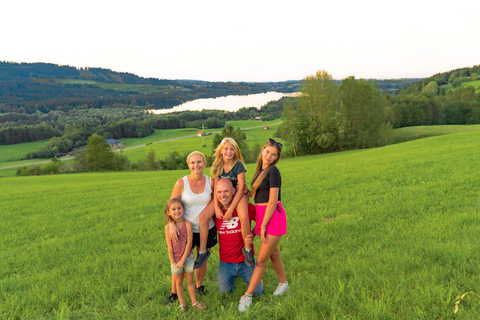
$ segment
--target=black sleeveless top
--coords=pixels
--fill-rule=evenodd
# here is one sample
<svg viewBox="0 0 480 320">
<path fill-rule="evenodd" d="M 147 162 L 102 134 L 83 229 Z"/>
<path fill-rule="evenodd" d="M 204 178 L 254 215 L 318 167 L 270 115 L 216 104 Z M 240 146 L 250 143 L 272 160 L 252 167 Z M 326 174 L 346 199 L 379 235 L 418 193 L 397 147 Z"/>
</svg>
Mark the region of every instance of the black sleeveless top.
<svg viewBox="0 0 480 320">
<path fill-rule="evenodd" d="M 279 188 L 278 201 L 281 201 L 281 176 L 280 172 L 276 166 L 273 166 L 269 168 L 267 173 L 265 177 L 257 190 L 255 197 L 255 203 L 267 203 L 269 199 L 270 192 L 270 188 Z M 253 185 L 256 179 L 252 181 L 252 185 Z M 259 174 L 264 170 L 262 169 Z"/>
</svg>

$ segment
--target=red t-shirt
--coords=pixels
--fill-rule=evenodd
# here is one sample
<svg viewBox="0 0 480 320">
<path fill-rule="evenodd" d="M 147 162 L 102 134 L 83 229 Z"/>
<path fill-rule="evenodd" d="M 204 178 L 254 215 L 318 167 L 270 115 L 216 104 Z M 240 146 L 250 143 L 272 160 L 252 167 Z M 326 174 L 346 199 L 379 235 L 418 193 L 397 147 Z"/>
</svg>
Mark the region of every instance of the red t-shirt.
<svg viewBox="0 0 480 320">
<path fill-rule="evenodd" d="M 236 210 L 234 210 L 231 219 L 227 221 L 218 219 L 214 215 L 214 220 L 217 229 L 219 242 L 219 250 L 220 260 L 227 263 L 241 263 L 245 261 L 245 258 L 241 250 L 244 245 L 244 242 L 241 231 L 241 224 Z M 250 221 L 255 220 L 255 206 L 249 203 L 248 212 Z M 221 210 L 225 213 L 227 210 Z M 253 251 L 253 244 L 252 249 Z"/>
</svg>

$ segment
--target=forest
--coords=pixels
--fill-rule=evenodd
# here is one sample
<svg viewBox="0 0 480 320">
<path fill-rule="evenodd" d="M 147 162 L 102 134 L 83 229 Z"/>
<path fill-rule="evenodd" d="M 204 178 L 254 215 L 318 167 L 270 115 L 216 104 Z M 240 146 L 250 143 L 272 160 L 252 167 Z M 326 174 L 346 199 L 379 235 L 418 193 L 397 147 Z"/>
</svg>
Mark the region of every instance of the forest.
<svg viewBox="0 0 480 320">
<path fill-rule="evenodd" d="M 162 115 L 154 115 L 145 111 L 149 109 L 169 108 L 189 100 L 234 94 L 247 94 L 271 91 L 284 92 L 304 91 L 312 79 L 308 77 L 300 81 L 255 83 L 235 82 L 211 82 L 192 80 L 170 80 L 147 78 L 100 68 L 78 68 L 41 63 L 22 63 L 0 62 L 0 144 L 12 144 L 51 139 L 42 149 L 27 157 L 46 158 L 86 145 L 89 137 L 95 133 L 106 138 L 144 137 L 153 133 L 155 129 L 167 129 L 193 127 L 222 128 L 227 120 L 243 120 L 260 117 L 264 120 L 276 119 L 282 116 L 288 121 L 301 114 L 302 105 L 306 98 L 285 98 L 276 102 L 271 102 L 261 108 L 243 108 L 235 112 L 211 111 L 173 113 Z M 314 153 L 353 148 L 361 148 L 388 142 L 387 129 L 419 125 L 480 123 L 479 86 L 478 77 L 480 66 L 453 70 L 424 79 L 358 80 L 351 77 L 341 80 L 328 79 L 336 101 L 328 109 L 316 111 L 330 115 L 326 118 L 321 115 L 311 134 L 318 134 L 315 141 L 324 146 L 335 133 L 321 134 L 332 118 L 345 123 L 336 125 L 341 132 L 334 146 L 305 151 Z M 372 121 L 381 125 L 383 132 L 372 139 L 372 132 L 364 128 L 347 131 L 353 126 Z M 364 111 L 348 114 L 349 103 Z M 373 112 L 371 119 L 361 119 L 362 112 Z M 376 103 L 378 111 L 368 111 L 369 103 Z M 283 125 L 277 135 L 288 136 Z M 321 105 L 321 101 L 310 101 L 317 106 Z M 354 94 L 348 93 L 349 90 L 360 90 Z M 283 107 L 287 101 L 287 111 Z"/>
<path fill-rule="evenodd" d="M 395 94 L 383 93 L 376 82 L 348 77 L 339 83 L 332 78 L 326 71 L 320 71 L 302 81 L 301 93 L 296 105 L 285 104 L 282 117 L 284 121 L 276 135 L 288 141 L 287 154 L 294 155 L 314 154 L 387 145 L 390 141 L 392 129 L 409 126 L 455 124 L 480 124 L 480 83 L 479 78 L 480 66 L 458 69 L 436 75 L 405 86 Z"/>
</svg>

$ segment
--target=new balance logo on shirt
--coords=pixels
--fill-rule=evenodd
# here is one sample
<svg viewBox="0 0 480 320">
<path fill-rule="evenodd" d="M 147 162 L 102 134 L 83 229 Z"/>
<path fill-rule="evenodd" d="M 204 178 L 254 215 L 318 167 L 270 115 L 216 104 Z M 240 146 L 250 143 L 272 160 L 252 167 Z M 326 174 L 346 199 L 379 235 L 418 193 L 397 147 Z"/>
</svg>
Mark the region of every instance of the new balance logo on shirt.
<svg viewBox="0 0 480 320">
<path fill-rule="evenodd" d="M 241 232 L 241 229 L 239 223 L 239 217 L 234 217 L 229 220 L 223 221 L 220 227 L 220 228 L 217 229 L 218 233 L 223 234 L 231 234 Z"/>
</svg>

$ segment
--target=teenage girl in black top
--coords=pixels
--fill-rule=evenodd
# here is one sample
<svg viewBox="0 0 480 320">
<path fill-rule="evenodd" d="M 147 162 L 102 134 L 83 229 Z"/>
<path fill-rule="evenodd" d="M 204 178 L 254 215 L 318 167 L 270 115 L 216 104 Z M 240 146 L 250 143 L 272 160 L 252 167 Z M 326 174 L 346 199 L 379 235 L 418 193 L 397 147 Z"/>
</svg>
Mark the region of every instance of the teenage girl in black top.
<svg viewBox="0 0 480 320">
<path fill-rule="evenodd" d="M 277 288 L 273 294 L 278 295 L 282 294 L 287 290 L 288 286 L 283 263 L 280 256 L 280 251 L 278 245 L 282 236 L 287 233 L 286 215 L 281 203 L 281 175 L 276 165 L 280 159 L 282 144 L 270 138 L 264 145 L 258 159 L 255 173 L 252 180 L 252 190 L 250 195 L 255 199 L 255 203 L 256 215 L 255 219 L 256 223 L 254 233 L 261 236 L 261 244 L 257 256 L 257 262 L 248 288 L 245 294 L 241 299 L 239 305 L 239 309 L 242 313 L 250 306 L 252 299 L 252 294 L 262 279 L 264 275 L 269 258 L 280 282 Z"/>
</svg>

